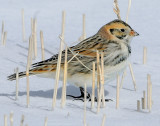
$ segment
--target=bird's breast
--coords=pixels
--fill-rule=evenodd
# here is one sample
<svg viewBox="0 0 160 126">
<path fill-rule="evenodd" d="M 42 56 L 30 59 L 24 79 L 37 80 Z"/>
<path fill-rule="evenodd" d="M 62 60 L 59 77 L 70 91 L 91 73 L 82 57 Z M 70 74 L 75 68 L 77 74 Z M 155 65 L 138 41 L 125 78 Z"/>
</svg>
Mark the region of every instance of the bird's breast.
<svg viewBox="0 0 160 126">
<path fill-rule="evenodd" d="M 105 66 L 104 69 L 105 77 L 105 81 L 108 82 L 116 78 L 117 75 L 122 73 L 126 68 L 128 65 L 128 59 L 125 60 L 113 66 Z"/>
</svg>

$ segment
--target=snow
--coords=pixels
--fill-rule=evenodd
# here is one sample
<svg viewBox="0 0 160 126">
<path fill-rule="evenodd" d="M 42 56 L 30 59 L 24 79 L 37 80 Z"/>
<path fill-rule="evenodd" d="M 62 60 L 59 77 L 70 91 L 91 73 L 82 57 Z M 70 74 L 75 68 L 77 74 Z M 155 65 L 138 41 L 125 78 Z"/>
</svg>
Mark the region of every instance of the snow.
<svg viewBox="0 0 160 126">
<path fill-rule="evenodd" d="M 14 125 L 20 125 L 21 114 L 25 114 L 25 119 L 24 124 L 28 124 L 30 126 L 43 126 L 46 115 L 48 118 L 48 126 L 83 126 L 83 109 L 84 103 L 80 101 L 74 101 L 71 99 L 67 98 L 66 105 L 62 110 L 61 105 L 61 89 L 62 82 L 59 83 L 58 96 L 55 110 L 52 110 L 52 99 L 54 83 L 54 79 L 41 78 L 34 76 L 30 77 L 30 105 L 28 109 L 26 106 L 26 78 L 20 79 L 19 84 L 19 97 L 17 101 L 15 101 L 15 81 L 8 81 L 7 76 L 13 73 L 14 69 L 19 66 L 20 71 L 26 70 L 28 42 L 22 42 L 21 9 L 24 8 L 25 17 L 26 35 L 28 39 L 31 27 L 30 24 L 31 17 L 36 17 L 38 22 L 38 58 L 32 62 L 36 62 L 41 60 L 41 54 L 39 36 L 39 31 L 43 29 L 44 35 L 44 45 L 46 49 L 45 53 L 46 59 L 51 57 L 54 54 L 58 52 L 59 44 L 60 41 L 58 37 L 61 32 L 61 14 L 64 9 L 66 12 L 66 22 L 65 41 L 70 45 L 74 45 L 82 33 L 82 14 L 86 13 L 86 32 L 88 37 L 96 33 L 101 26 L 116 18 L 116 16 L 113 11 L 113 0 L 80 0 L 82 1 L 74 0 L 31 0 L 15 0 L 0 0 L 0 22 L 5 21 L 5 29 L 8 33 L 6 46 L 0 46 L 0 125 L 4 125 L 4 114 L 7 114 L 8 118 L 10 112 L 14 112 Z M 160 51 L 159 34 L 160 36 L 159 26 L 160 20 L 158 13 L 160 10 L 159 6 L 160 2 L 159 0 L 152 1 L 148 0 L 133 0 L 129 17 L 129 23 L 134 30 L 138 32 L 140 36 L 133 39 L 132 44 L 132 53 L 131 60 L 136 80 L 137 90 L 135 93 L 131 77 L 128 68 L 126 78 L 125 78 L 123 87 L 120 91 L 120 107 L 117 111 L 115 107 L 116 89 L 116 80 L 110 83 L 105 85 L 105 91 L 106 97 L 114 100 L 106 103 L 106 108 L 100 109 L 100 113 L 96 115 L 96 109 L 92 110 L 90 108 L 90 102 L 87 102 L 87 111 L 86 120 L 88 125 L 93 126 L 100 126 L 102 121 L 103 114 L 106 114 L 106 119 L 105 126 L 151 126 L 149 125 L 159 126 L 160 122 L 160 98 L 159 100 L 160 92 L 160 77 L 160 60 L 159 55 Z M 140 112 L 136 112 L 137 100 L 140 100 L 143 95 L 143 90 L 147 90 L 147 74 L 151 74 L 151 78 L 153 86 L 153 104 L 152 111 L 145 110 Z M 125 20 L 128 6 L 128 0 L 119 1 L 122 19 Z M 79 95 L 79 91 L 78 88 L 68 85 L 67 88 L 67 94 Z M 142 61 L 143 57 L 143 47 L 147 46 L 147 64 L 143 65 Z M 87 90 L 91 92 L 91 88 Z"/>
</svg>

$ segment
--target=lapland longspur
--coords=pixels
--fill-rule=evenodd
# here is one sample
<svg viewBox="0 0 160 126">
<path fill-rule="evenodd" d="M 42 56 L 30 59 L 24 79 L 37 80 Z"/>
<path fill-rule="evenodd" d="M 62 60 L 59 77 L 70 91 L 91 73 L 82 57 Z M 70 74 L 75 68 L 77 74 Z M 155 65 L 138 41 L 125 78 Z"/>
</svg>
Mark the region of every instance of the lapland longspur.
<svg viewBox="0 0 160 126">
<path fill-rule="evenodd" d="M 100 29 L 96 34 L 82 41 L 76 45 L 69 48 L 76 54 L 78 53 L 77 58 L 79 58 L 83 64 L 87 66 L 90 69 L 92 69 L 92 62 L 96 62 L 96 55 L 97 49 L 99 52 L 103 51 L 104 53 L 104 65 L 105 81 L 108 81 L 115 78 L 117 74 L 121 72 L 125 69 L 128 64 L 128 59 L 131 53 L 131 48 L 130 43 L 132 38 L 139 35 L 139 34 L 132 29 L 128 24 L 121 20 L 114 20 L 103 26 Z M 92 72 L 84 67 L 75 57 L 68 65 L 68 73 L 67 77 L 68 83 L 73 84 L 79 87 L 80 87 L 81 91 L 83 90 L 84 83 L 86 83 L 88 87 L 92 85 Z M 29 71 L 29 75 L 39 75 L 43 77 L 54 78 L 55 74 L 58 56 L 58 54 L 56 54 L 49 59 L 36 63 L 34 63 Z M 65 56 L 65 51 L 62 51 L 61 70 L 60 80 L 61 79 L 63 79 L 63 67 Z M 15 74 L 8 76 L 9 81 L 10 80 L 15 80 L 16 78 L 16 74 Z M 72 52 L 68 49 L 68 60 L 72 58 L 73 56 Z M 26 76 L 26 72 L 20 72 L 19 75 L 20 78 Z"/>
</svg>

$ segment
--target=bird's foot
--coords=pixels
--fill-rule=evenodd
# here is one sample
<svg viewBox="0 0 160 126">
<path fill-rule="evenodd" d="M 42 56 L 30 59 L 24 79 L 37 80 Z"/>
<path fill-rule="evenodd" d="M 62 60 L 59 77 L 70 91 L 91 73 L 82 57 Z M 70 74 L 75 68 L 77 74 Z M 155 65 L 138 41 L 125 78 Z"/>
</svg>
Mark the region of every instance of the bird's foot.
<svg viewBox="0 0 160 126">
<path fill-rule="evenodd" d="M 66 95 L 69 97 L 71 97 L 75 100 L 80 100 L 84 102 L 84 89 L 85 88 L 81 87 L 80 88 L 81 95 L 79 96 Z M 91 101 L 91 96 L 87 91 L 86 98 L 88 101 Z M 112 99 L 105 99 L 105 103 L 106 102 L 112 101 Z M 95 97 L 94 100 L 96 102 L 99 100 Z"/>
<path fill-rule="evenodd" d="M 73 100 L 80 100 L 84 102 L 84 89 L 85 88 L 81 87 L 80 88 L 81 95 L 80 96 L 76 96 L 68 95 L 66 95 L 75 99 Z M 87 92 L 86 91 L 87 95 L 86 93 L 86 99 L 90 99 L 91 98 L 89 93 Z"/>
</svg>

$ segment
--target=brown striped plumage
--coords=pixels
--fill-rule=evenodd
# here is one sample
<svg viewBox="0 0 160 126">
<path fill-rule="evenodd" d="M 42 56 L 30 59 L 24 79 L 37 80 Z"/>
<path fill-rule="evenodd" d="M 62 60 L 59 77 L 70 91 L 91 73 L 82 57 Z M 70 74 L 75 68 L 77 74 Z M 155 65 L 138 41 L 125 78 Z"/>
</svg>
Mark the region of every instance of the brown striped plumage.
<svg viewBox="0 0 160 126">
<path fill-rule="evenodd" d="M 92 62 L 96 62 L 96 51 L 102 52 L 103 50 L 104 54 L 104 61 L 106 80 L 111 80 L 109 79 L 114 78 L 114 76 L 125 68 L 127 64 L 128 58 L 131 52 L 130 42 L 133 37 L 138 35 L 129 25 L 124 22 L 120 20 L 115 20 L 105 25 L 94 35 L 82 41 L 76 45 L 69 48 L 73 51 L 68 50 L 68 60 L 69 60 L 73 57 L 73 53 L 76 54 L 78 53 L 77 57 L 83 64 L 89 68 L 84 67 L 75 57 L 68 65 L 68 79 L 69 83 L 79 86 L 83 85 L 85 81 L 88 85 L 86 86 L 91 86 L 91 73 L 90 69 L 92 69 Z M 55 55 L 49 59 L 33 64 L 29 72 L 30 75 L 41 75 L 47 77 L 54 77 L 55 72 L 57 63 L 58 55 L 59 54 Z M 61 69 L 63 72 L 64 59 L 65 55 L 65 51 L 62 51 Z M 16 75 L 14 74 L 8 77 L 9 80 L 15 80 Z M 19 75 L 20 77 L 24 77 L 26 73 L 24 72 L 20 72 Z"/>
</svg>

